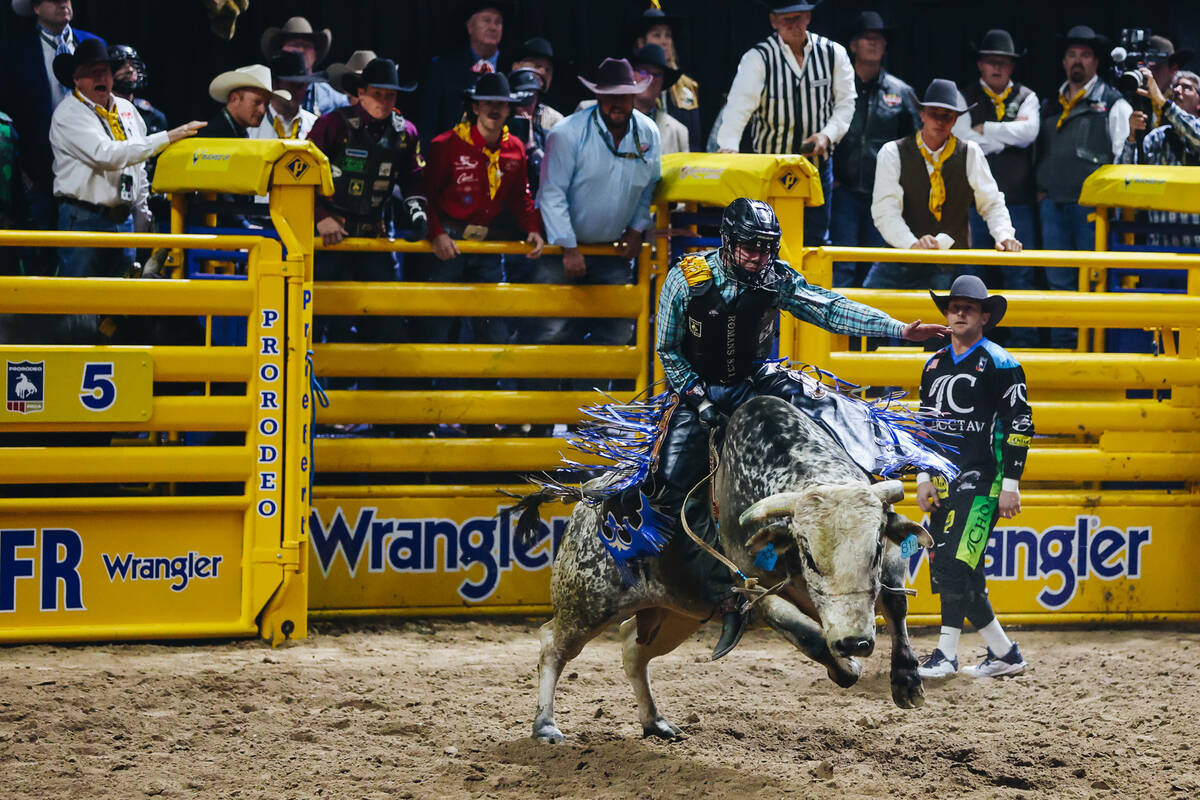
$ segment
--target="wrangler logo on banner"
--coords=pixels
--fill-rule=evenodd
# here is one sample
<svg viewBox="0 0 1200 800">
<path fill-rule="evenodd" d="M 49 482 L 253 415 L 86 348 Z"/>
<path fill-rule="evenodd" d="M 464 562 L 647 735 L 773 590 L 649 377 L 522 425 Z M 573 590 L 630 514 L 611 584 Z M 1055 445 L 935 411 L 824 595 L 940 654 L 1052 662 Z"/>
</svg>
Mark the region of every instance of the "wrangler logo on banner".
<svg viewBox="0 0 1200 800">
<path fill-rule="evenodd" d="M 6 361 L 6 407 L 8 411 L 25 414 L 39 412 L 44 408 L 45 367 L 43 362 L 22 361 L 18 362 Z"/>
</svg>

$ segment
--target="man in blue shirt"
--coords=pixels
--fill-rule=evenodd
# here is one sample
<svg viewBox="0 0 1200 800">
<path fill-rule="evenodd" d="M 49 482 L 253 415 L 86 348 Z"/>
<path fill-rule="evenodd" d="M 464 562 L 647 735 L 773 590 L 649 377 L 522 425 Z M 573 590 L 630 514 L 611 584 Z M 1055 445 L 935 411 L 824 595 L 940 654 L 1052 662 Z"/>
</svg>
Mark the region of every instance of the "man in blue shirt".
<svg viewBox="0 0 1200 800">
<path fill-rule="evenodd" d="M 580 76 L 581 82 L 597 96 L 597 105 L 572 114 L 550 130 L 547 138 L 537 199 L 550 244 L 563 246 L 563 256 L 543 256 L 535 270 L 535 283 L 627 284 L 633 281 L 632 261 L 638 254 L 650 222 L 650 204 L 661 173 L 661 146 L 656 122 L 633 108 L 635 96 L 644 91 L 651 78 L 636 76 L 628 60 L 607 58 L 599 67 L 595 83 Z M 586 338 L 592 344 L 625 345 L 633 334 L 633 319 L 540 319 L 533 336 L 536 344 L 578 344 Z M 579 245 L 598 244 L 609 245 L 616 242 L 624 249 L 620 255 L 586 257 L 579 252 Z"/>
</svg>

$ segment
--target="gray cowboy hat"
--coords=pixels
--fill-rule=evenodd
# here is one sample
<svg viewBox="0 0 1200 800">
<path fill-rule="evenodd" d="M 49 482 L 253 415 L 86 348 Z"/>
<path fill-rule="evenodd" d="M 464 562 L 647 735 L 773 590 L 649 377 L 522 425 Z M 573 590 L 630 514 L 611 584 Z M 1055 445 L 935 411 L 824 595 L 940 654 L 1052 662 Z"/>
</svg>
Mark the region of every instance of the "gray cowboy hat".
<svg viewBox="0 0 1200 800">
<path fill-rule="evenodd" d="M 986 32 L 980 44 L 976 50 L 977 55 L 981 56 L 988 55 L 997 55 L 1015 59 L 1024 57 L 1027 51 L 1016 52 L 1014 42 L 1010 33 L 1002 29 L 993 29 Z"/>
<path fill-rule="evenodd" d="M 992 329 L 1000 322 L 1007 310 L 1007 299 L 1001 295 L 989 295 L 986 285 L 979 277 L 972 275 L 960 275 L 953 282 L 947 295 L 936 295 L 931 288 L 929 293 L 940 312 L 944 315 L 951 299 L 956 298 L 968 299 L 980 302 L 983 311 L 990 314 L 989 322 L 983 327 L 985 331 Z"/>
<path fill-rule="evenodd" d="M 596 81 L 591 81 L 579 75 L 580 82 L 596 95 L 632 95 L 641 94 L 651 82 L 651 77 L 638 79 L 628 59 L 606 58 L 600 65 L 596 73 Z"/>
<path fill-rule="evenodd" d="M 1089 46 L 1099 61 L 1108 57 L 1111 49 L 1111 41 L 1106 37 L 1096 33 L 1091 27 L 1084 25 L 1077 25 L 1070 28 L 1065 35 L 1059 37 L 1060 51 L 1064 51 L 1073 44 L 1083 44 Z"/>
<path fill-rule="evenodd" d="M 336 90 L 345 94 L 349 93 L 343 82 L 346 75 L 352 73 L 360 75 L 367 64 L 379 56 L 373 50 L 356 50 L 346 62 L 331 64 L 326 70 L 328 83 Z"/>
<path fill-rule="evenodd" d="M 967 105 L 965 99 L 952 81 L 945 79 L 933 79 L 925 91 L 924 99 L 917 102 L 923 107 L 936 107 L 943 108 L 960 113 L 965 113 L 976 104 Z"/>
</svg>

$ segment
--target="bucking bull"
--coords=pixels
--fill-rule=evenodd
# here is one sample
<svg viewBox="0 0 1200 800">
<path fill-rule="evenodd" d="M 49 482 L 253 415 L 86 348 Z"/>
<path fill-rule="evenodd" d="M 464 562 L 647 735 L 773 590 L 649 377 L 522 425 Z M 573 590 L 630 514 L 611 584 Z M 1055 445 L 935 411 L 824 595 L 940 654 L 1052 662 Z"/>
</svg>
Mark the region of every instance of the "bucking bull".
<svg viewBox="0 0 1200 800">
<path fill-rule="evenodd" d="M 730 419 L 712 488 L 724 554 L 763 586 L 784 586 L 756 603 L 756 615 L 814 660 L 826 666 L 830 679 L 843 688 L 854 685 L 862 669 L 856 657 L 870 655 L 875 647 L 875 609 L 881 610 L 892 639 L 890 682 L 893 701 L 903 709 L 921 706 L 925 697 L 906 629 L 907 597 L 903 592 L 904 568 L 898 544 L 913 534 L 924 547 L 933 544 L 928 532 L 891 509 L 904 495 L 899 480 L 872 483 L 824 428 L 782 400 L 764 395 L 745 403 Z M 712 610 L 703 604 L 672 557 L 672 542 L 658 556 L 641 559 L 636 580 L 627 585 L 598 535 L 601 509 L 583 501 L 576 505 L 553 566 L 551 588 L 555 617 L 540 628 L 539 694 L 533 737 L 555 743 L 564 738 L 554 719 L 555 688 L 565 664 L 610 623 L 621 620 L 624 669 L 635 690 L 644 735 L 673 738 L 682 731 L 659 712 L 648 679 L 648 664 L 652 658 L 671 652 L 695 632 Z M 770 544 L 778 556 L 772 569 L 756 566 L 755 556 Z M 525 507 L 550 498 L 539 493 L 526 498 Z"/>
</svg>

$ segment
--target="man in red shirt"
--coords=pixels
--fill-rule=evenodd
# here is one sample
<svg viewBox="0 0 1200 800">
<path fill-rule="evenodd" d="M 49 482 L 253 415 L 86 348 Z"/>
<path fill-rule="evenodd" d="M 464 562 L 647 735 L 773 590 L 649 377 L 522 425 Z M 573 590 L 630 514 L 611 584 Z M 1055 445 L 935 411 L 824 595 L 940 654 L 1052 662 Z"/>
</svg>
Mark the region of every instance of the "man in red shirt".
<svg viewBox="0 0 1200 800">
<path fill-rule="evenodd" d="M 500 255 L 462 254 L 453 240 L 476 240 L 508 238 L 493 225 L 503 210 L 510 212 L 531 248 L 525 258 L 537 259 L 545 246 L 541 220 L 529 189 L 525 147 L 518 137 L 510 134 L 506 125 L 514 105 L 525 98 L 511 93 L 507 77 L 502 73 L 486 73 L 465 96 L 469 105 L 466 120 L 432 140 L 424 176 L 425 194 L 430 204 L 429 233 L 434 255 L 421 257 L 415 267 L 415 280 L 447 282 L 497 283 L 504 280 L 503 259 Z M 507 320 L 474 318 L 474 337 L 456 336 L 453 329 L 458 318 L 426 318 L 417 323 L 420 329 L 419 340 L 429 342 L 470 340 L 505 344 L 511 330 Z"/>
</svg>

